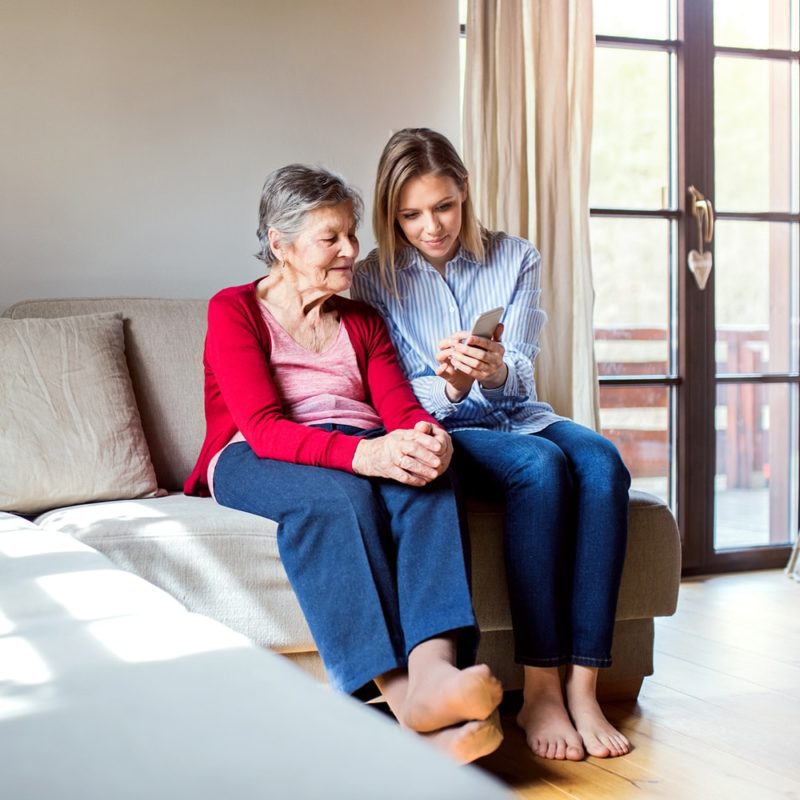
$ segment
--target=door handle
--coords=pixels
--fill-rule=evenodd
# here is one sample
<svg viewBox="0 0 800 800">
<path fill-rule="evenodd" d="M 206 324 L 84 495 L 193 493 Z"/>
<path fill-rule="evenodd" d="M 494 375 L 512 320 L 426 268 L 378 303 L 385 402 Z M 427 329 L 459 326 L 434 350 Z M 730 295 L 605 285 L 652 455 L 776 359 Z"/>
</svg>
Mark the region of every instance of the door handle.
<svg viewBox="0 0 800 800">
<path fill-rule="evenodd" d="M 693 185 L 688 187 L 688 192 L 690 197 L 689 210 L 696 220 L 698 229 L 698 244 L 699 250 L 694 249 L 689 251 L 687 260 L 688 266 L 693 275 L 700 290 L 704 290 L 712 269 L 712 252 L 704 250 L 704 244 L 712 242 L 714 227 L 714 215 L 712 203 L 698 190 Z"/>
</svg>

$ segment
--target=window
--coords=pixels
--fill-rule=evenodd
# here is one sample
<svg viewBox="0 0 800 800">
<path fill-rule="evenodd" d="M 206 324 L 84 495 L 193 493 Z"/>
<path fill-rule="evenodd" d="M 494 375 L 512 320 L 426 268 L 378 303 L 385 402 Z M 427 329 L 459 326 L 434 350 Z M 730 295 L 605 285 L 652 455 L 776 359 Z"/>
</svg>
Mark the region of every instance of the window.
<svg viewBox="0 0 800 800">
<path fill-rule="evenodd" d="M 594 0 L 596 41 L 591 203 L 591 237 L 595 291 L 595 343 L 601 382 L 601 421 L 603 432 L 617 443 L 632 472 L 634 486 L 661 495 L 676 508 L 685 542 L 684 564 L 692 571 L 782 565 L 798 524 L 798 349 L 800 186 L 799 0 Z M 713 203 L 716 219 L 711 240 L 691 212 L 690 185 Z M 714 268 L 703 290 L 686 267 L 690 249 L 710 254 Z"/>
</svg>

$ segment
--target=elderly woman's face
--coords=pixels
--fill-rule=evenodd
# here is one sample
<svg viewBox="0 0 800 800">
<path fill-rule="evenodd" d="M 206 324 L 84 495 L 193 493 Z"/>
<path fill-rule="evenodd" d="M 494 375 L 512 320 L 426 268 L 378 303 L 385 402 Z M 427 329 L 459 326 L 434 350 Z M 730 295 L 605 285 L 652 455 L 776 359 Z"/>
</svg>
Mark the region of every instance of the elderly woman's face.
<svg viewBox="0 0 800 800">
<path fill-rule="evenodd" d="M 308 213 L 300 233 L 292 244 L 280 248 L 280 255 L 284 262 L 284 268 L 293 271 L 299 289 L 314 289 L 336 293 L 349 289 L 352 282 L 354 266 L 359 250 L 359 244 L 356 235 L 356 224 L 351 203 L 343 203 L 336 206 L 318 208 Z"/>
</svg>

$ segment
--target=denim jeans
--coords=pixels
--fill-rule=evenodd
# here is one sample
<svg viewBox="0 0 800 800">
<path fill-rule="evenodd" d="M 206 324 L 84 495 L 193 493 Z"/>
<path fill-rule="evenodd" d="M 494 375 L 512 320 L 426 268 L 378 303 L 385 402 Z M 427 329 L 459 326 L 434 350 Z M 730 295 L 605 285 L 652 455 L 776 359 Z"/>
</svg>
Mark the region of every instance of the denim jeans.
<svg viewBox="0 0 800 800">
<path fill-rule="evenodd" d="M 458 631 L 459 647 L 474 656 L 477 634 L 462 546 L 456 499 L 448 472 L 423 488 L 408 487 L 393 481 L 362 477 L 339 470 L 258 458 L 246 442 L 226 446 L 214 471 L 214 493 L 219 504 L 276 520 L 280 556 L 333 686 L 352 694 L 383 673 L 407 665 L 408 653 L 418 644 L 443 633 Z M 339 425 L 347 434 L 356 431 Z"/>
<path fill-rule="evenodd" d="M 630 476 L 614 445 L 599 434 L 571 421 L 560 421 L 533 435 L 474 429 L 454 432 L 454 464 L 465 492 L 506 502 L 504 547 L 517 662 L 533 666 L 554 666 L 565 663 L 596 667 L 610 666 L 615 612 L 626 546 Z"/>
</svg>

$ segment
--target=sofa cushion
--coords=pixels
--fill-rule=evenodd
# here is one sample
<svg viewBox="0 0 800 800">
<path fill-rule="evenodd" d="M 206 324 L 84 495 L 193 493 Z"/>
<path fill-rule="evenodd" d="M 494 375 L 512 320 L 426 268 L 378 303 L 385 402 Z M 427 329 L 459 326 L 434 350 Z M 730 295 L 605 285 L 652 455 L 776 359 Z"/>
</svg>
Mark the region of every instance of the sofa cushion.
<svg viewBox="0 0 800 800">
<path fill-rule="evenodd" d="M 123 322 L 120 314 L 93 314 L 53 319 L 0 320 L 0 407 L 3 411 L 0 427 L 0 509 L 28 514 L 70 503 L 154 495 L 158 488 L 134 397 L 124 353 Z"/>
<path fill-rule="evenodd" d="M 207 300 L 111 297 L 100 298 L 54 299 L 24 301 L 11 306 L 4 314 L 14 319 L 61 317 L 101 312 L 122 312 L 124 319 L 126 356 L 145 435 L 159 486 L 170 491 L 180 490 L 198 455 L 203 439 L 205 424 L 203 406 L 203 343 L 206 330 Z"/>
<path fill-rule="evenodd" d="M 116 564 L 138 574 L 178 599 L 191 611 L 205 614 L 220 621 L 261 645 L 283 652 L 303 652 L 316 649 L 279 557 L 277 542 L 277 524 L 258 516 L 220 506 L 211 499 L 174 494 L 167 497 L 74 506 L 51 511 L 37 518 L 36 523 L 46 530 L 67 533 L 103 553 Z"/>
</svg>

